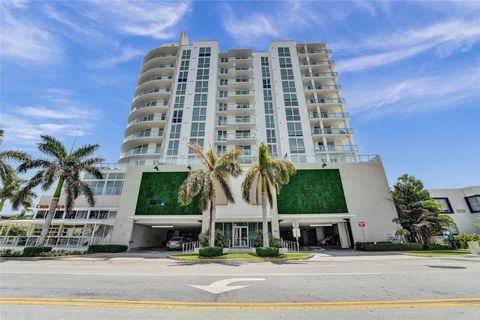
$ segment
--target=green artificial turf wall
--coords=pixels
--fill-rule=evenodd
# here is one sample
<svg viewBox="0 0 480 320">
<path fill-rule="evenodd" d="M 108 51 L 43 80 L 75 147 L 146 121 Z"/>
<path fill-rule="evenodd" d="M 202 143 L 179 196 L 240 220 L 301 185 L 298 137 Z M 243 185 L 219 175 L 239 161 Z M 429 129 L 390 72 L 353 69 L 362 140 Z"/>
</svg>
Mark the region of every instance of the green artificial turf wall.
<svg viewBox="0 0 480 320">
<path fill-rule="evenodd" d="M 338 169 L 323 169 L 319 170 L 297 170 L 296 175 L 291 178 L 289 183 L 283 187 L 277 198 L 278 214 L 311 214 L 334 213 L 347 213 L 348 211 L 345 199 L 340 173 Z"/>
<path fill-rule="evenodd" d="M 189 206 L 182 206 L 178 201 L 178 192 L 181 185 L 188 175 L 188 172 L 144 172 L 142 177 L 135 215 L 199 215 L 202 213 L 198 208 L 198 203 L 196 197 Z"/>
</svg>

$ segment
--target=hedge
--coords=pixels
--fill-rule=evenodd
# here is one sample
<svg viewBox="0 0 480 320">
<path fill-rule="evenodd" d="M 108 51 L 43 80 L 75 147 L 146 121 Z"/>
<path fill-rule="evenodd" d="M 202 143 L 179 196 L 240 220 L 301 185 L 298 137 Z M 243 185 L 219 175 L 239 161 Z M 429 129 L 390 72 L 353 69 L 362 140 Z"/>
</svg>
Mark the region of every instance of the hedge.
<svg viewBox="0 0 480 320">
<path fill-rule="evenodd" d="M 256 248 L 256 254 L 261 257 L 275 257 L 279 256 L 279 248 L 273 247 L 260 247 Z"/>
<path fill-rule="evenodd" d="M 199 249 L 199 256 L 204 257 L 215 257 L 223 255 L 223 248 L 219 247 L 205 247 Z"/>
<path fill-rule="evenodd" d="M 365 251 L 411 251 L 434 250 L 449 250 L 453 249 L 450 246 L 438 244 L 433 244 L 411 243 L 399 243 L 379 242 L 375 243 L 371 242 L 357 242 L 355 246 L 356 250 Z"/>
<path fill-rule="evenodd" d="M 480 234 L 470 233 L 460 233 L 456 238 L 460 248 L 464 249 L 468 249 L 468 242 L 471 241 L 476 241 L 480 243 Z"/>
<path fill-rule="evenodd" d="M 127 251 L 128 247 L 127 245 L 112 244 L 109 244 L 105 245 L 90 245 L 87 251 L 87 253 L 115 253 Z"/>
<path fill-rule="evenodd" d="M 43 253 L 51 252 L 52 251 L 52 247 L 43 246 L 39 246 L 37 247 L 25 247 L 23 250 L 22 256 L 31 257 L 39 256 Z"/>
</svg>

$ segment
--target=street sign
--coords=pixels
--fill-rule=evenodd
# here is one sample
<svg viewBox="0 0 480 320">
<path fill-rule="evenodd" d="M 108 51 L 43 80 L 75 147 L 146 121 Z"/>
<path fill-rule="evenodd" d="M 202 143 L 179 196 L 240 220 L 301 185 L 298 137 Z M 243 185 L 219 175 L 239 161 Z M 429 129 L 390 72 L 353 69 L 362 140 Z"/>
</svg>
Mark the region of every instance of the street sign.
<svg viewBox="0 0 480 320">
<path fill-rule="evenodd" d="M 364 228 L 366 224 L 365 223 L 364 221 L 360 221 L 359 220 L 358 225 L 360 228 Z"/>
<path fill-rule="evenodd" d="M 292 227 L 295 228 L 299 228 L 299 222 L 294 221 L 293 223 L 292 221 Z"/>
</svg>

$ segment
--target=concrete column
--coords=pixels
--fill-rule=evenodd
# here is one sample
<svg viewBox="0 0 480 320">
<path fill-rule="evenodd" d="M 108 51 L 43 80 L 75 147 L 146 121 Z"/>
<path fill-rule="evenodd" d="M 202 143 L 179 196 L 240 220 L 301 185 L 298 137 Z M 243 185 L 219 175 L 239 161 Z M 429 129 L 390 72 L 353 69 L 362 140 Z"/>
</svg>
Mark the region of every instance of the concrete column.
<svg viewBox="0 0 480 320">
<path fill-rule="evenodd" d="M 324 227 L 318 227 L 316 228 L 317 244 L 320 245 L 320 241 L 324 239 L 325 239 Z"/>
<path fill-rule="evenodd" d="M 337 224 L 338 228 L 339 236 L 340 238 L 341 248 L 349 248 L 350 246 L 350 242 L 347 230 L 347 228 L 346 224 L 342 222 Z"/>
</svg>

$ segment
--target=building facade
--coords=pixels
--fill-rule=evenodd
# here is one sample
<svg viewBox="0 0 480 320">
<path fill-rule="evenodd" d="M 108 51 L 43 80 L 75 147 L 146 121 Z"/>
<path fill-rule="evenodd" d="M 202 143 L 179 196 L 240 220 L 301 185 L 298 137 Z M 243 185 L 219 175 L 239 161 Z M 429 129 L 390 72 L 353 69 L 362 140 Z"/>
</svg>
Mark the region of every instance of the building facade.
<svg viewBox="0 0 480 320">
<path fill-rule="evenodd" d="M 391 221 L 397 216 L 380 156 L 359 155 L 356 147 L 334 65 L 330 49 L 323 43 L 298 44 L 294 41 L 272 41 L 266 52 L 254 52 L 249 49 L 237 49 L 221 52 L 217 41 L 189 41 L 183 32 L 178 43 L 165 44 L 149 52 L 143 61 L 132 101 L 117 171 L 123 179 L 119 194 L 112 197 L 101 192 L 96 198 L 111 204 L 110 210 L 115 211 L 112 228 L 102 240 L 113 243 L 129 244 L 130 248 L 163 246 L 172 235 L 195 239 L 209 228 L 209 212 L 200 212 L 195 203 L 183 208 L 178 202 L 178 189 L 190 170 L 194 170 L 201 164 L 188 147 L 189 143 L 214 148 L 219 155 L 234 147 L 241 150 L 240 160 L 245 170 L 256 160 L 257 146 L 261 141 L 266 143 L 272 156 L 290 159 L 297 167 L 297 173 L 279 194 L 274 197 L 274 204 L 268 211 L 269 228 L 274 236 L 294 242 L 293 227 L 300 229 L 300 244 L 307 246 L 321 246 L 352 247 L 355 241 L 385 241 L 395 234 L 396 225 Z M 248 204 L 240 198 L 243 175 L 230 181 L 235 197 L 235 204 L 229 204 L 218 187 L 216 228 L 226 235 L 232 247 L 249 247 L 252 234 L 262 229 L 261 205 L 254 203 Z M 101 189 L 110 182 L 90 182 L 93 187 Z M 88 217 L 79 221 L 86 228 L 90 221 Z M 78 201 L 75 210 L 80 211 L 83 199 Z M 35 215 L 34 222 L 43 221 Z"/>
<path fill-rule="evenodd" d="M 443 208 L 441 213 L 450 216 L 454 221 L 457 226 L 450 228 L 451 234 L 466 233 L 464 232 L 473 233 L 480 233 L 480 228 L 474 225 L 476 224 L 480 224 L 480 186 L 472 186 L 468 187 L 453 189 L 429 189 L 430 196 L 441 204 Z"/>
</svg>

